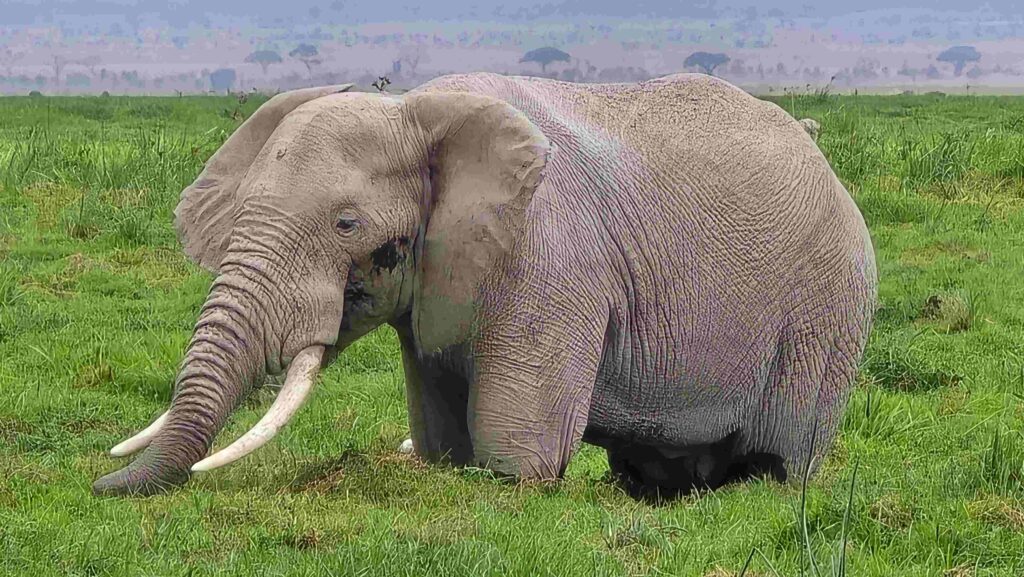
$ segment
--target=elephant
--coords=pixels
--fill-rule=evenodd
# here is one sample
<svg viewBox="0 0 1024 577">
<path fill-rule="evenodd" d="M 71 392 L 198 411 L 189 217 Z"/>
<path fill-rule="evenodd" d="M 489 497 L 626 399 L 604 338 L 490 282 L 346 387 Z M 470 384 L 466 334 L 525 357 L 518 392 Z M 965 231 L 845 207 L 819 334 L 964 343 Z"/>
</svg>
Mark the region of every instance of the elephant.
<svg viewBox="0 0 1024 577">
<path fill-rule="evenodd" d="M 94 482 L 96 495 L 152 494 L 184 484 L 191 475 L 236 461 L 270 440 L 303 404 L 319 372 L 353 342 L 385 323 L 394 329 L 401 350 L 412 449 L 421 460 L 444 465 L 485 467 L 511 480 L 554 480 L 563 477 L 570 459 L 584 442 L 606 450 L 612 479 L 635 496 L 679 494 L 754 477 L 787 481 L 814 473 L 835 439 L 873 320 L 878 281 L 873 248 L 862 214 L 800 123 L 778 107 L 713 76 L 680 73 L 631 84 L 581 84 L 488 73 L 442 75 L 399 96 L 332 86 L 289 91 L 270 98 L 230 136 L 181 195 L 174 221 L 185 253 L 215 276 L 176 376 L 170 409 L 147 428 L 110 451 L 117 457 L 142 451 L 134 461 Z M 286 378 L 271 408 L 249 432 L 209 457 L 214 438 L 239 403 L 270 374 Z"/>
</svg>

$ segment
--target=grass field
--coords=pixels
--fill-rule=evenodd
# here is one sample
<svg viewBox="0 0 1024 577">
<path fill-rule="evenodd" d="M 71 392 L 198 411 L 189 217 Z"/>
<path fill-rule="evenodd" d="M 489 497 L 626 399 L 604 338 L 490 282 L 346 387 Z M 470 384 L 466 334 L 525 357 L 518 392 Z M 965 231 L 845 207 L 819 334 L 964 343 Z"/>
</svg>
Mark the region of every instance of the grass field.
<svg viewBox="0 0 1024 577">
<path fill-rule="evenodd" d="M 604 453 L 588 446 L 574 459 L 565 482 L 546 485 L 510 485 L 479 471 L 424 466 L 395 452 L 407 429 L 398 342 L 390 329 L 377 331 L 348 350 L 322 377 L 311 402 L 273 443 L 235 466 L 203 476 L 173 494 L 143 499 L 100 499 L 89 494 L 92 480 L 119 465 L 105 451 L 166 408 L 177 365 L 212 277 L 185 260 L 170 226 L 177 195 L 234 127 L 259 104 L 223 98 L 5 98 L 0 106 L 0 575 L 684 575 L 713 576 L 748 575 L 839 574 L 881 576 L 1024 576 L 1024 99 L 973 97 L 801 97 L 775 100 L 798 117 L 815 117 L 823 126 L 819 144 L 860 205 L 873 235 L 881 275 L 880 307 L 858 384 L 834 450 L 802 497 L 801 487 L 756 481 L 658 506 L 632 501 L 607 480 Z M 273 396 L 261 389 L 234 417 L 217 445 L 234 439 L 257 420 Z"/>
</svg>

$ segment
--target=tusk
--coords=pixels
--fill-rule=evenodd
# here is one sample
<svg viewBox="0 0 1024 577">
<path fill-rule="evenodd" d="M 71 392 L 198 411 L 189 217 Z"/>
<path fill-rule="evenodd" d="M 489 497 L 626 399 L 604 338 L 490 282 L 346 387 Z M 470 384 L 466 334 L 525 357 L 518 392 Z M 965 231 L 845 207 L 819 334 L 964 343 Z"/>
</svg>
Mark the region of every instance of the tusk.
<svg viewBox="0 0 1024 577">
<path fill-rule="evenodd" d="M 194 464 L 191 469 L 194 472 L 208 471 L 231 463 L 246 456 L 271 440 L 303 404 L 311 390 L 319 370 L 324 347 L 317 344 L 302 350 L 294 359 L 288 369 L 286 380 L 272 406 L 260 421 L 244 435 L 225 448 Z"/>
<path fill-rule="evenodd" d="M 110 454 L 115 457 L 121 457 L 129 455 L 148 446 L 166 422 L 169 415 L 169 410 L 160 416 L 150 425 L 132 437 L 122 442 L 115 446 L 110 450 Z"/>
</svg>

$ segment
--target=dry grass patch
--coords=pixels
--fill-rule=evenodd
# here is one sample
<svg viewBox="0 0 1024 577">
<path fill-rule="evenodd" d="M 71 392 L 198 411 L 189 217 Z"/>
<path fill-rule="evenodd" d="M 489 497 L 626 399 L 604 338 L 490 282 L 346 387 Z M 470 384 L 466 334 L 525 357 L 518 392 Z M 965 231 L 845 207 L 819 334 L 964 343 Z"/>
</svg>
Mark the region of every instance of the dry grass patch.
<svg viewBox="0 0 1024 577">
<path fill-rule="evenodd" d="M 988 524 L 1015 531 L 1024 531 L 1024 504 L 1010 497 L 991 495 L 967 504 L 967 512 L 970 517 Z"/>
<path fill-rule="evenodd" d="M 944 333 L 954 333 L 969 330 L 973 325 L 975 314 L 973 305 L 969 297 L 961 293 L 955 292 L 930 295 L 922 308 L 921 317 L 938 331 Z"/>
<path fill-rule="evenodd" d="M 905 529 L 911 525 L 914 520 L 914 511 L 901 495 L 894 493 L 887 493 L 869 505 L 868 512 L 869 516 L 882 525 L 890 529 L 899 530 Z"/>
<path fill-rule="evenodd" d="M 38 230 L 47 232 L 56 230 L 61 221 L 62 214 L 66 208 L 81 201 L 85 193 L 77 188 L 56 182 L 48 182 L 42 181 L 30 184 L 21 189 L 21 194 L 33 204 L 36 212 L 36 226 Z"/>
</svg>

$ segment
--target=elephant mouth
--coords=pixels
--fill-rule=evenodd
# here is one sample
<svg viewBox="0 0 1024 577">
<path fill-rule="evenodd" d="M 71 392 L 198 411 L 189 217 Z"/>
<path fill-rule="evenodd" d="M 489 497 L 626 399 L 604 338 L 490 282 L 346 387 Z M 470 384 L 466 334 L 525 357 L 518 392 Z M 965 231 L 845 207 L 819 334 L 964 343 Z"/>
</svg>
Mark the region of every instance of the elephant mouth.
<svg viewBox="0 0 1024 577">
<path fill-rule="evenodd" d="M 356 277 L 355 271 L 350 271 L 344 291 L 344 304 L 340 327 L 342 332 L 347 332 L 353 328 L 353 321 L 361 319 L 372 315 L 375 303 L 374 296 L 365 290 L 365 282 Z"/>
</svg>

